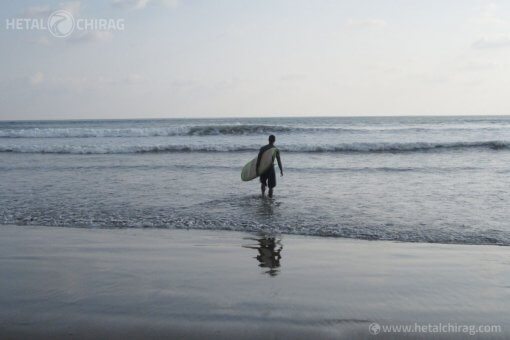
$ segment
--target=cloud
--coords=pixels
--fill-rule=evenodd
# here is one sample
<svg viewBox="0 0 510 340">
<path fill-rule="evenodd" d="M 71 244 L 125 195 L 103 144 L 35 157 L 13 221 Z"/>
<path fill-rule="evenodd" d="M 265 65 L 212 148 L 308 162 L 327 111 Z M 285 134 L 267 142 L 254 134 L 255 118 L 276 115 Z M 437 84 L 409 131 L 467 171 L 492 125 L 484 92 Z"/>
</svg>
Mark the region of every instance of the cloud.
<svg viewBox="0 0 510 340">
<path fill-rule="evenodd" d="M 178 6 L 179 4 L 179 0 L 160 0 L 159 2 L 165 7 L 170 8 L 174 8 Z"/>
<path fill-rule="evenodd" d="M 52 7 L 48 6 L 32 6 L 27 8 L 23 11 L 22 16 L 28 18 L 45 18 L 49 16 L 53 12 L 57 10 L 66 10 L 74 16 L 79 14 L 80 9 L 81 5 L 80 1 L 69 1 L 65 2 L 62 2 L 57 6 Z"/>
<path fill-rule="evenodd" d="M 471 72 L 483 72 L 500 69 L 505 67 L 505 64 L 500 62 L 496 62 L 492 60 L 478 59 L 466 59 L 462 60 L 456 64 L 456 69 L 462 72 L 468 71 Z"/>
<path fill-rule="evenodd" d="M 494 69 L 499 67 L 499 64 L 493 62 L 481 61 L 468 61 L 464 63 L 459 65 L 458 69 L 461 71 L 485 71 Z"/>
<path fill-rule="evenodd" d="M 149 1 L 150 0 L 114 0 L 112 4 L 116 7 L 119 8 L 124 9 L 137 10 L 145 8 Z"/>
<path fill-rule="evenodd" d="M 45 77 L 44 78 L 44 74 L 41 72 L 36 72 L 36 73 L 32 75 L 29 77 L 29 81 L 31 85 L 37 85 L 43 82 Z"/>
<path fill-rule="evenodd" d="M 112 5 L 118 8 L 132 10 L 141 10 L 147 7 L 148 4 L 150 3 L 168 8 L 176 8 L 179 4 L 179 0 L 113 0 Z"/>
<path fill-rule="evenodd" d="M 96 84 L 113 85 L 130 85 L 142 82 L 146 79 L 143 75 L 136 73 L 131 73 L 127 75 L 127 76 L 119 78 L 115 78 L 100 76 L 96 81 L 92 82 Z"/>
<path fill-rule="evenodd" d="M 499 10 L 497 5 L 493 3 L 489 3 L 480 7 L 476 9 L 478 13 L 477 17 L 473 18 L 471 21 L 472 23 L 480 25 L 503 25 L 507 23 L 507 21 L 499 16 Z"/>
<path fill-rule="evenodd" d="M 381 29 L 386 27 L 387 26 L 387 22 L 381 19 L 368 19 L 360 20 L 348 19 L 346 23 L 347 26 L 353 28 L 358 28 L 363 29 L 370 28 Z"/>
<path fill-rule="evenodd" d="M 59 9 L 68 11 L 69 12 L 74 16 L 78 15 L 80 11 L 81 7 L 81 5 L 80 1 L 67 1 L 69 2 L 64 2 L 60 3 L 59 8 Z"/>
<path fill-rule="evenodd" d="M 34 40 L 32 40 L 32 43 L 37 45 L 46 46 L 50 46 L 51 44 L 49 38 L 45 36 L 42 36 Z"/>
<path fill-rule="evenodd" d="M 112 41 L 113 39 L 113 33 L 110 31 L 89 31 L 78 36 L 74 37 L 68 40 L 72 43 L 107 43 Z"/>
<path fill-rule="evenodd" d="M 33 6 L 26 8 L 23 12 L 23 17 L 28 17 L 35 18 L 46 17 L 50 15 L 52 11 L 52 9 L 48 6 Z"/>
<path fill-rule="evenodd" d="M 124 84 L 125 83 L 131 84 L 140 82 L 144 80 L 145 79 L 144 76 L 143 76 L 139 74 L 133 73 L 131 74 L 130 74 L 126 77 L 123 80 Z"/>
<path fill-rule="evenodd" d="M 304 74 L 293 73 L 291 74 L 285 74 L 280 77 L 281 82 L 282 81 L 289 82 L 295 82 L 304 80 L 308 77 Z"/>
<path fill-rule="evenodd" d="M 451 81 L 451 79 L 449 75 L 445 74 L 430 72 L 423 72 L 419 73 L 414 73 L 407 75 L 407 78 L 418 82 L 422 84 L 443 84 Z"/>
<path fill-rule="evenodd" d="M 472 48 L 481 50 L 482 49 L 493 49 L 510 47 L 510 36 L 508 35 L 499 35 L 495 36 L 488 36 L 479 38 L 479 39 L 472 43 Z"/>
<path fill-rule="evenodd" d="M 119 77 L 104 75 L 103 74 L 97 75 L 84 75 L 82 76 L 78 75 L 70 76 L 66 74 L 52 74 L 47 77 L 42 76 L 36 84 L 40 83 L 44 80 L 46 86 L 52 88 L 66 89 L 74 91 L 78 91 L 96 90 L 99 88 L 110 88 L 113 86 L 129 86 L 143 82 L 147 79 L 145 76 L 135 73 L 130 73 L 126 75 Z M 31 77 L 30 78 L 35 77 L 35 75 Z M 41 77 L 39 74 L 37 77 Z"/>
</svg>

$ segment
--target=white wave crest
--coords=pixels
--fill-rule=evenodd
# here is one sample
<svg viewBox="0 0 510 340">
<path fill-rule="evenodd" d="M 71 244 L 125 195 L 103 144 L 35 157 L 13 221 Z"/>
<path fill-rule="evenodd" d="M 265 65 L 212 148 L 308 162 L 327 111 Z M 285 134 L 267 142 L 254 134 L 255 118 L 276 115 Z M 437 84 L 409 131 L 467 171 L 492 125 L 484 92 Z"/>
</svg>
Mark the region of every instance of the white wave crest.
<svg viewBox="0 0 510 340">
<path fill-rule="evenodd" d="M 285 126 L 255 125 L 243 124 L 245 125 L 207 125 L 185 126 L 163 127 L 112 128 L 77 127 L 69 128 L 37 128 L 15 129 L 6 129 L 0 130 L 0 138 L 77 138 L 112 137 L 154 137 L 177 136 L 198 136 L 221 135 L 244 135 L 257 134 L 280 133 L 295 131 L 300 129 Z"/>
<path fill-rule="evenodd" d="M 323 127 L 251 124 L 214 124 L 210 125 L 185 125 L 161 127 L 140 127 L 118 128 L 96 127 L 55 127 L 11 129 L 0 129 L 0 138 L 95 138 L 108 137 L 112 138 L 119 137 L 155 137 L 178 136 L 205 136 L 228 135 L 253 135 L 277 133 L 330 133 L 334 134 L 347 133 L 365 134 L 368 133 L 403 133 L 407 132 L 420 133 L 426 133 L 436 131 L 447 132 L 445 131 L 484 130 L 503 129 L 503 127 L 492 128 L 440 127 L 364 127 L 349 128 L 336 126 Z"/>
<path fill-rule="evenodd" d="M 259 145 L 204 144 L 195 144 L 191 145 L 175 144 L 135 145 L 129 144 L 111 145 L 95 144 L 86 145 L 56 144 L 47 145 L 36 143 L 38 144 L 0 145 L 0 152 L 25 153 L 49 153 L 72 154 L 101 154 L 171 152 L 234 152 L 255 151 L 259 150 Z M 510 149 L 510 141 L 480 141 L 478 142 L 461 142 L 439 143 L 414 142 L 408 143 L 351 143 L 318 145 L 308 144 L 278 145 L 279 149 L 285 152 L 306 153 L 325 153 L 329 152 L 342 153 L 391 153 L 414 152 L 430 152 L 448 150 L 484 149 L 497 150 Z"/>
</svg>

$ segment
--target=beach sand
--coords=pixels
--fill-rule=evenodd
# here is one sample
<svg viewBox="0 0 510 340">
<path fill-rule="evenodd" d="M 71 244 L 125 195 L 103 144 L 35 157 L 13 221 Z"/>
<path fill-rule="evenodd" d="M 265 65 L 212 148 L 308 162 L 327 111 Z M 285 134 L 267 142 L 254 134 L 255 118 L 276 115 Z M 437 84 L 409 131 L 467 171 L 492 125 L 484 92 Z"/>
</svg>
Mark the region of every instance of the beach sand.
<svg viewBox="0 0 510 340">
<path fill-rule="evenodd" d="M 261 338 L 323 339 L 467 338 L 469 333 L 451 330 L 456 325 L 498 325 L 501 330 L 475 334 L 469 338 L 510 338 L 510 247 L 405 243 L 281 235 L 274 239 L 241 232 L 149 229 L 91 229 L 17 226 L 0 226 L 0 338 L 64 338 L 83 339 L 112 338 Z M 387 332 L 381 327 L 391 325 L 431 325 L 430 330 L 409 333 Z M 438 323 L 450 325 L 450 332 L 434 332 Z M 380 334 L 372 335 L 368 329 L 373 322 L 379 325 Z"/>
</svg>

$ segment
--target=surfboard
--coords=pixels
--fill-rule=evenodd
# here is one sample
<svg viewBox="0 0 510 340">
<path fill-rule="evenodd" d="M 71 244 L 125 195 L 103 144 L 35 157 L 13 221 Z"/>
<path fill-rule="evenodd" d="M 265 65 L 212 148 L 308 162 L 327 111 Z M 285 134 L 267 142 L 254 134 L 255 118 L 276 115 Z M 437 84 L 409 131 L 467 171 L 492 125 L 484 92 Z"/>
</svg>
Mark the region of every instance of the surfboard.
<svg viewBox="0 0 510 340">
<path fill-rule="evenodd" d="M 268 170 L 273 165 L 276 154 L 277 148 L 273 146 L 273 148 L 266 150 L 262 155 L 261 160 L 259 166 L 259 174 L 261 174 Z M 252 180 L 257 177 L 256 169 L 257 157 L 246 164 L 243 168 L 241 174 L 241 179 L 244 181 L 248 181 Z"/>
</svg>

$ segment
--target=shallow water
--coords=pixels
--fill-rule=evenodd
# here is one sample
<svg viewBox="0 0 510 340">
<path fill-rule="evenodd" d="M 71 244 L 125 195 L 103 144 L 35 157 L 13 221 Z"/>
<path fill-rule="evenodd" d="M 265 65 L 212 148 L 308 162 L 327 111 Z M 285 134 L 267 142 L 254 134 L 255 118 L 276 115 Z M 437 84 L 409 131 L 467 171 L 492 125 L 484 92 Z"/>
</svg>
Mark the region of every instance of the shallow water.
<svg viewBox="0 0 510 340">
<path fill-rule="evenodd" d="M 97 227 L 141 227 L 219 229 L 422 242 L 510 245 L 510 193 L 510 117 L 387 117 L 383 118 L 282 118 L 260 119 L 76 121 L 44 122 L 0 122 L 0 224 Z M 274 200 L 260 199 L 258 181 L 242 182 L 239 177 L 242 166 L 254 157 L 271 132 L 276 134 L 284 165 L 285 177 L 279 177 Z"/>
</svg>

